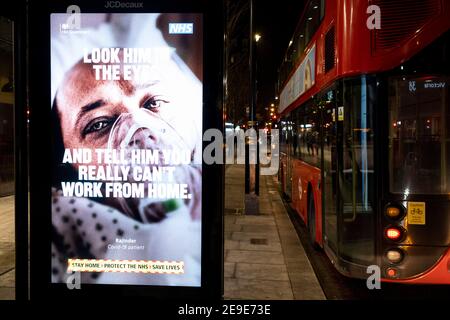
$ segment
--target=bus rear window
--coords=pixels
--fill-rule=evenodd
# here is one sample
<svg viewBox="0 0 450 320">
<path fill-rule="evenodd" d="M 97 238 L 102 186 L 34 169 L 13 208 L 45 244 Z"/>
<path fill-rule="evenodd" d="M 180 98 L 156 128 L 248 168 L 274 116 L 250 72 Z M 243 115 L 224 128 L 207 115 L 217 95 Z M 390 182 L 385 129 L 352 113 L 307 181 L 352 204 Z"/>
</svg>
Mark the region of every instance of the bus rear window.
<svg viewBox="0 0 450 320">
<path fill-rule="evenodd" d="M 413 194 L 445 194 L 450 192 L 450 126 L 449 91 L 448 87 L 450 78 L 439 76 L 427 76 L 423 77 L 397 77 L 389 79 L 389 161 L 390 191 L 394 193 Z"/>
</svg>

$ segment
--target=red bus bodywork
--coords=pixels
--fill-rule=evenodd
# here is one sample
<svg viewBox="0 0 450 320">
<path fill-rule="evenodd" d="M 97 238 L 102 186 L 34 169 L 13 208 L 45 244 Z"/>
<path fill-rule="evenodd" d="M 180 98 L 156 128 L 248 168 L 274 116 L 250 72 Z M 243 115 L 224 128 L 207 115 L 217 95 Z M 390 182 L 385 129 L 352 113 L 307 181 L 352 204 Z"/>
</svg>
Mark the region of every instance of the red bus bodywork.
<svg viewBox="0 0 450 320">
<path fill-rule="evenodd" d="M 450 5 L 449 1 L 431 0 L 437 7 L 438 16 L 434 16 L 421 25 L 417 26 L 416 32 L 412 35 L 407 35 L 403 38 L 399 36 L 399 46 L 375 48 L 375 35 L 376 31 L 368 29 L 366 24 L 368 19 L 367 8 L 370 4 L 380 5 L 384 3 L 395 2 L 395 0 L 380 0 L 376 1 L 358 0 L 335 0 L 326 2 L 325 15 L 316 33 L 312 39 L 299 62 L 301 62 L 311 47 L 316 44 L 316 76 L 315 85 L 280 112 L 281 117 L 303 104 L 313 96 L 340 78 L 372 73 L 380 73 L 397 67 L 418 53 L 450 28 Z M 324 36 L 334 25 L 336 29 L 336 66 L 332 70 L 325 74 L 324 57 Z M 288 79 L 293 75 L 296 65 Z"/>
<path fill-rule="evenodd" d="M 414 21 L 415 27 L 414 32 L 399 32 L 403 25 L 411 23 L 411 16 L 395 15 L 396 10 L 401 12 L 400 7 L 408 5 L 408 1 L 400 0 L 334 0 L 325 2 L 325 14 L 318 29 L 305 50 L 282 87 L 283 88 L 292 76 L 311 48 L 316 45 L 315 84 L 294 101 L 280 110 L 280 118 L 288 114 L 334 83 L 338 79 L 365 74 L 373 74 L 385 72 L 400 66 L 404 62 L 413 57 L 450 29 L 450 1 L 436 0 L 423 1 L 427 6 L 432 7 L 436 14 L 428 17 L 422 17 L 419 22 Z M 320 188 L 321 170 L 300 160 L 292 159 L 292 173 L 291 194 L 292 206 L 299 214 L 305 223 L 308 224 L 308 188 L 311 190 L 315 205 L 316 243 L 323 247 L 322 212 L 322 197 Z M 382 279 L 389 282 L 450 284 L 450 248 L 445 255 L 431 268 L 427 272 L 412 279 L 402 280 Z M 335 48 L 335 67 L 325 74 L 325 35 L 334 26 L 336 35 Z M 371 14 L 366 12 L 369 5 L 378 5 L 381 9 L 382 22 L 381 26 L 382 34 L 377 30 L 370 30 L 366 24 Z M 282 190 L 286 190 L 286 173 L 287 159 L 282 154 L 280 162 Z M 383 15 L 387 15 L 389 20 L 384 25 Z M 392 39 L 383 39 L 387 34 L 391 35 Z"/>
</svg>

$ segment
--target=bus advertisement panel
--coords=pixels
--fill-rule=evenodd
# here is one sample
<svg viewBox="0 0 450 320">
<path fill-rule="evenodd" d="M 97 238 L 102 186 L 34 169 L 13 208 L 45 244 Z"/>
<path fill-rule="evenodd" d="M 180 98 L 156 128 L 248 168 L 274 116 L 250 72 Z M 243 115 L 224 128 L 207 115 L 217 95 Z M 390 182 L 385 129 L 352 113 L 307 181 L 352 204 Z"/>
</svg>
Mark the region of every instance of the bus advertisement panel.
<svg viewBox="0 0 450 320">
<path fill-rule="evenodd" d="M 316 48 L 315 43 L 306 55 L 304 59 L 300 64 L 281 92 L 280 97 L 279 111 L 280 113 L 284 110 L 290 105 L 298 98 L 310 88 L 315 84 L 316 66 L 315 60 L 316 52 Z"/>
</svg>

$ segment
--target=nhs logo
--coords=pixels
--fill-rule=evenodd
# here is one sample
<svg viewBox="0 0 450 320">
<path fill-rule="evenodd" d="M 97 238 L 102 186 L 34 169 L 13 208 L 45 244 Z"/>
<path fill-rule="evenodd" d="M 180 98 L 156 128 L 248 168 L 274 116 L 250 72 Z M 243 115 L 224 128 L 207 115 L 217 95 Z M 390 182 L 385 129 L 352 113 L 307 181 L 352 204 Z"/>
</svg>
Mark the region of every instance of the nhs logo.
<svg viewBox="0 0 450 320">
<path fill-rule="evenodd" d="M 193 23 L 169 23 L 169 34 L 193 34 Z"/>
</svg>

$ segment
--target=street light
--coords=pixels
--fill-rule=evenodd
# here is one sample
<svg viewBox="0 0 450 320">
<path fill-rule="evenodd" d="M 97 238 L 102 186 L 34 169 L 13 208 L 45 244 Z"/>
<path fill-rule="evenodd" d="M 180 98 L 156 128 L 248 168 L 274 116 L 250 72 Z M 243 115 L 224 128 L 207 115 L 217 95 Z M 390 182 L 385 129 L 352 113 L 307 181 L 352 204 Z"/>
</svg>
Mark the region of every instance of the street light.
<svg viewBox="0 0 450 320">
<path fill-rule="evenodd" d="M 256 33 L 254 37 L 256 42 L 257 42 L 261 39 L 261 35 L 257 33 Z"/>
</svg>

